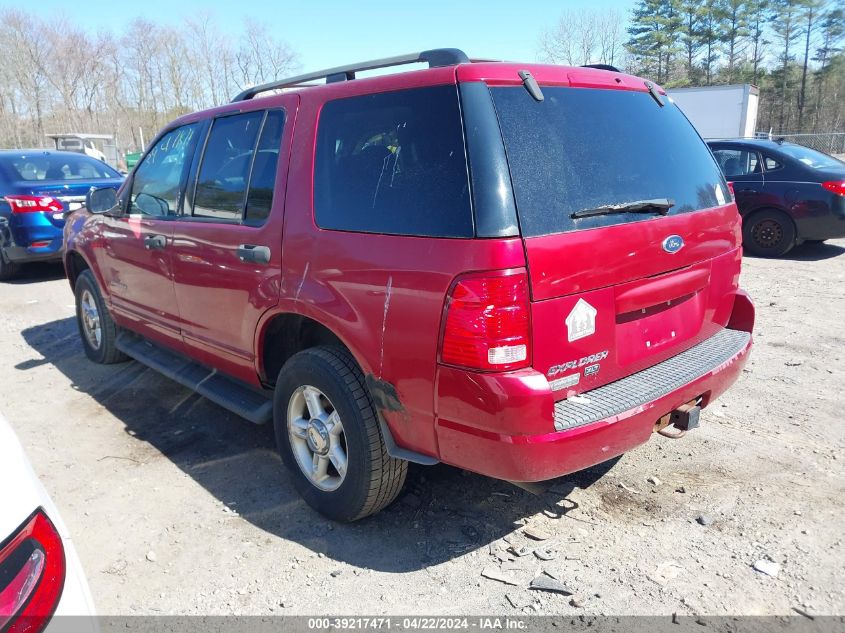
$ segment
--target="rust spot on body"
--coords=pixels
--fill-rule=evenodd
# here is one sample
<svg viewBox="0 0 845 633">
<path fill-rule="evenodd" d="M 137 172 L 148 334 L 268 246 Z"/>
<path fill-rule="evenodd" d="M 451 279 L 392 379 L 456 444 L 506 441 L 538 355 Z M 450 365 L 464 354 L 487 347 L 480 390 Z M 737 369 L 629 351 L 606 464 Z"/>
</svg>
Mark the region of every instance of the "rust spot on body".
<svg viewBox="0 0 845 633">
<path fill-rule="evenodd" d="M 377 378 L 373 375 L 366 375 L 366 382 L 377 408 L 382 411 L 401 413 L 403 417 L 407 417 L 407 413 L 399 398 L 398 393 L 394 385 L 384 380 Z"/>
</svg>

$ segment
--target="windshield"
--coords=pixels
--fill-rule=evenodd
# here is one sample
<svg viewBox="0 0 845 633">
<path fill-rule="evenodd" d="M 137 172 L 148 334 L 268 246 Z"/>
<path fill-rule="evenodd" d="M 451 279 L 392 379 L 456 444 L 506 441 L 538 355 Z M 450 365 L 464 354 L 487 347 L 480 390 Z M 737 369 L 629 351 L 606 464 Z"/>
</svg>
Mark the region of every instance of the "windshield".
<svg viewBox="0 0 845 633">
<path fill-rule="evenodd" d="M 14 181 L 71 180 L 93 180 L 121 178 L 120 174 L 101 161 L 82 155 L 51 153 L 36 153 L 0 157 L 0 166 Z"/>
<path fill-rule="evenodd" d="M 798 145 L 784 144 L 779 147 L 780 151 L 789 156 L 814 169 L 821 169 L 840 168 L 845 166 L 844 163 L 826 154 Z"/>
<path fill-rule="evenodd" d="M 543 86 L 544 101 L 536 102 L 523 87 L 492 88 L 491 92 L 499 116 L 513 182 L 521 231 L 524 236 L 543 235 L 646 220 L 659 216 L 667 210 L 635 208 L 638 212 L 591 214 L 582 212 L 616 205 L 631 207 L 631 203 L 653 200 L 671 200 L 670 215 L 719 206 L 729 199 L 726 183 L 709 150 L 679 109 L 664 97 L 665 106 L 661 108 L 647 92 L 553 87 Z"/>
</svg>

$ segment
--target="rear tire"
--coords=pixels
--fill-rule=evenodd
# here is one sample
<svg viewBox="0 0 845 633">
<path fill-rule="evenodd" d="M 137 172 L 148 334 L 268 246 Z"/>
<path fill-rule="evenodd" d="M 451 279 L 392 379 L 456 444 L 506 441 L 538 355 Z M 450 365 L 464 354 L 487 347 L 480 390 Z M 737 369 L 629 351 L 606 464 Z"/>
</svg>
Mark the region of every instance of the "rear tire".
<svg viewBox="0 0 845 633">
<path fill-rule="evenodd" d="M 1 251 L 0 253 L 0 281 L 8 281 L 15 278 L 19 272 L 19 268 L 16 263 L 8 262 L 5 258 Z"/>
<path fill-rule="evenodd" d="M 280 372 L 274 395 L 274 423 L 277 445 L 283 461 L 290 472 L 297 491 L 310 506 L 325 516 L 336 521 L 349 522 L 377 513 L 396 499 L 407 475 L 407 462 L 390 456 L 383 441 L 376 411 L 362 372 L 348 351 L 336 347 L 320 346 L 299 352 L 287 361 Z"/>
<path fill-rule="evenodd" d="M 789 252 L 796 245 L 796 228 L 791 218 L 781 211 L 773 210 L 761 210 L 750 215 L 743 220 L 743 247 L 746 252 L 761 257 L 780 257 Z"/>
<path fill-rule="evenodd" d="M 129 360 L 130 359 L 117 348 L 115 343 L 119 330 L 112 319 L 103 299 L 91 270 L 84 270 L 78 277 L 74 288 L 76 300 L 76 312 L 78 328 L 86 356 L 95 363 L 102 364 L 112 364 Z"/>
</svg>

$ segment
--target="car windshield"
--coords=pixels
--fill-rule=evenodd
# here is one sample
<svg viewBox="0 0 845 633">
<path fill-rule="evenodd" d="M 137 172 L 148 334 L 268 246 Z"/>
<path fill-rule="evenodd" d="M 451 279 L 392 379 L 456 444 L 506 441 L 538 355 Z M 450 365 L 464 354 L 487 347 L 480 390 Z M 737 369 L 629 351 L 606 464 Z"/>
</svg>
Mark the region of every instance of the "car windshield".
<svg viewBox="0 0 845 633">
<path fill-rule="evenodd" d="M 32 154 L 20 154 L 9 156 L 0 156 L 0 166 L 14 181 L 73 180 L 93 180 L 117 178 L 121 177 L 119 173 L 101 161 L 82 155 L 51 153 L 36 153 Z"/>
<path fill-rule="evenodd" d="M 503 134 L 514 187 L 521 230 L 524 236 L 536 236 L 645 220 L 667 213 L 673 215 L 719 206 L 728 201 L 727 185 L 708 148 L 678 108 L 666 99 L 662 108 L 648 92 L 542 86 L 544 101 L 538 102 L 522 87 L 504 87 L 491 89 Z M 655 205 L 642 205 L 644 201 L 665 201 Z"/>
<path fill-rule="evenodd" d="M 779 147 L 780 151 L 789 156 L 814 169 L 819 169 L 842 168 L 845 164 L 841 161 L 821 152 L 798 145 L 784 144 Z"/>
</svg>

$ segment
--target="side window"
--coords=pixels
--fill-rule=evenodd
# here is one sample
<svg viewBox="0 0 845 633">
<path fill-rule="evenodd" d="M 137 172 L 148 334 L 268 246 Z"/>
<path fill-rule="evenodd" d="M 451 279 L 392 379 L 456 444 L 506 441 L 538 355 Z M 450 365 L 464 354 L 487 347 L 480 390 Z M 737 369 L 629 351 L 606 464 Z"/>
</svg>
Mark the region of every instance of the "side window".
<svg viewBox="0 0 845 633">
<path fill-rule="evenodd" d="M 725 176 L 729 178 L 739 176 L 744 176 L 761 173 L 762 170 L 758 154 L 747 150 L 727 149 L 714 150 L 714 153 Z"/>
<path fill-rule="evenodd" d="M 241 221 L 247 185 L 260 126 L 264 116 L 264 111 L 256 111 L 243 114 L 221 117 L 214 121 L 205 147 L 199 172 L 194 199 L 193 216 L 200 217 Z"/>
<path fill-rule="evenodd" d="M 190 124 L 171 131 L 161 138 L 145 156 L 135 172 L 129 204 L 129 213 L 139 213 L 149 216 L 163 217 L 177 215 L 182 183 L 188 157 L 192 156 L 196 142 L 197 124 Z"/>
<path fill-rule="evenodd" d="M 764 161 L 766 171 L 772 171 L 781 168 L 782 164 L 773 158 L 769 156 L 765 156 Z"/>
<path fill-rule="evenodd" d="M 245 212 L 245 222 L 249 224 L 261 224 L 266 220 L 270 213 L 272 205 L 279 154 L 281 137 L 284 124 L 284 112 L 280 110 L 273 110 L 268 112 L 263 125 L 251 174 Z"/>
<path fill-rule="evenodd" d="M 341 99 L 325 103 L 320 115 L 315 162 L 315 219 L 320 228 L 374 233 L 442 237 L 471 237 L 474 232 L 470 202 L 467 163 L 456 86 L 439 86 Z"/>
</svg>

